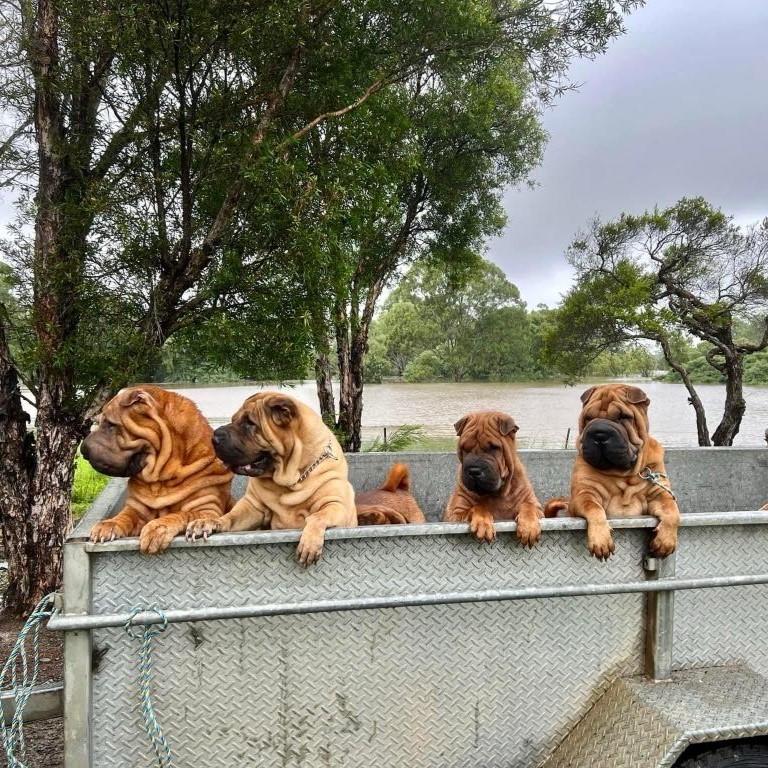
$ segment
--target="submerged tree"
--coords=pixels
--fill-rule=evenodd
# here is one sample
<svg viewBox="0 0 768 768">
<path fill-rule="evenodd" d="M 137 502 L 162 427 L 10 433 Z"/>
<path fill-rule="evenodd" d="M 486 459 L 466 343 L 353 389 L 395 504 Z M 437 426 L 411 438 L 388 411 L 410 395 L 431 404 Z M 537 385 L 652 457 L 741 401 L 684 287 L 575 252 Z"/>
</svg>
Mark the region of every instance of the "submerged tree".
<svg viewBox="0 0 768 768">
<path fill-rule="evenodd" d="M 561 368 L 577 376 L 597 354 L 631 340 L 646 339 L 659 343 L 668 364 L 681 377 L 696 415 L 699 445 L 731 445 L 739 430 L 746 407 L 743 392 L 745 358 L 768 347 L 768 220 L 746 230 L 734 225 L 733 220 L 700 198 L 680 200 L 676 205 L 635 216 L 625 214 L 609 224 L 594 221 L 587 235 L 576 240 L 569 249 L 569 258 L 577 273 L 576 284 L 567 296 L 548 335 L 548 350 Z M 686 365 L 679 340 L 691 336 L 706 344 L 706 362 L 725 378 L 726 395 L 722 418 L 710 438 L 705 411 Z M 740 333 L 741 321 L 748 318 L 758 328 L 756 340 L 749 341 Z"/>
</svg>

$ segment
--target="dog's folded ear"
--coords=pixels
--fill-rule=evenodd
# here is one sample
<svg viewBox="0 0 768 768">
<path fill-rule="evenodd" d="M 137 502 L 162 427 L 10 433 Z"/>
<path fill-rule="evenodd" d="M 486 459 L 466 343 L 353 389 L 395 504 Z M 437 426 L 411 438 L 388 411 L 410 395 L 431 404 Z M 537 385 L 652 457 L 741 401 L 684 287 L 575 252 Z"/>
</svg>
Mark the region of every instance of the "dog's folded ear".
<svg viewBox="0 0 768 768">
<path fill-rule="evenodd" d="M 277 396 L 270 399 L 268 403 L 270 414 L 274 422 L 279 426 L 287 426 L 297 415 L 297 409 L 293 400 L 285 396 Z"/>
<path fill-rule="evenodd" d="M 592 386 L 583 392 L 580 397 L 581 402 L 585 405 L 589 400 L 592 395 L 597 388 L 597 386 Z"/>
<path fill-rule="evenodd" d="M 462 433 L 470 417 L 469 416 L 464 416 L 456 422 L 455 421 L 454 428 L 459 437 Z"/>
<path fill-rule="evenodd" d="M 132 389 L 124 390 L 120 393 L 121 397 L 120 404 L 124 407 L 130 407 L 141 404 L 144 405 L 149 405 L 154 404 L 154 400 L 148 392 L 139 388 L 134 388 Z"/>
<path fill-rule="evenodd" d="M 632 404 L 637 405 L 647 406 L 650 404 L 650 400 L 645 392 L 637 386 L 625 386 L 625 396 L 627 401 Z"/>
<path fill-rule="evenodd" d="M 502 436 L 514 435 L 519 429 L 514 420 L 511 416 L 504 416 L 499 419 L 498 428 Z"/>
</svg>

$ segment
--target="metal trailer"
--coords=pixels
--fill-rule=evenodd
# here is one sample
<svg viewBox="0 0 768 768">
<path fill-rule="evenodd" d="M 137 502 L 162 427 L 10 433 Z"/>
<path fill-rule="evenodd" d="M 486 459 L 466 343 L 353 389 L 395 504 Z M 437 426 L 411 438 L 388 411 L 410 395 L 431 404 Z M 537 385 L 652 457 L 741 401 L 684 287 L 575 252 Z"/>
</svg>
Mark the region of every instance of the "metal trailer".
<svg viewBox="0 0 768 768">
<path fill-rule="evenodd" d="M 689 744 L 758 737 L 768 732 L 768 513 L 755 511 L 768 497 L 768 452 L 764 449 L 669 449 L 667 466 L 684 515 L 677 555 L 662 562 L 645 557 L 653 518 L 613 520 L 616 554 L 604 563 L 589 557 L 581 520 L 545 520 L 541 544 L 531 551 L 517 545 L 513 523 L 498 524 L 499 537 L 492 546 L 475 543 L 463 525 L 433 524 L 330 530 L 322 562 L 305 571 L 294 561 L 298 532 L 257 532 L 215 536 L 205 545 L 177 541 L 161 556 L 141 556 L 135 539 L 94 546 L 84 538 L 94 521 L 114 512 L 124 487 L 113 481 L 66 543 L 63 610 L 49 625 L 65 631 L 65 731 L 67 768 L 133 768 L 154 763 L 139 707 L 137 642 L 121 627 L 133 607 L 158 604 L 172 623 L 155 641 L 153 694 L 157 713 L 180 767 L 274 766 L 302 768 L 636 767 L 673 766 Z M 438 520 L 454 481 L 456 458 L 447 454 L 398 454 L 411 466 L 416 496 L 431 520 Z M 572 451 L 522 451 L 540 498 L 567 491 Z M 394 458 L 390 453 L 350 456 L 352 481 L 359 490 L 378 486 Z"/>
</svg>

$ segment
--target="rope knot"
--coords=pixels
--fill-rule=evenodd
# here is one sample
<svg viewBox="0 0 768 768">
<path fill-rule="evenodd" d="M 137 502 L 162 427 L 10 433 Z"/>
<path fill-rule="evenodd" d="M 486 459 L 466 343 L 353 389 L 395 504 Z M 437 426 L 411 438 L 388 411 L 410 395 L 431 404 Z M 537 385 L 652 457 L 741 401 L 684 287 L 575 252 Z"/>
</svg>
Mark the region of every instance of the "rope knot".
<svg viewBox="0 0 768 768">
<path fill-rule="evenodd" d="M 645 466 L 639 474 L 640 478 L 658 487 L 670 495 L 676 501 L 676 497 L 670 487 L 661 482 L 662 479 L 667 480 L 668 478 L 666 474 L 661 472 L 652 470 L 649 466 Z"/>
</svg>

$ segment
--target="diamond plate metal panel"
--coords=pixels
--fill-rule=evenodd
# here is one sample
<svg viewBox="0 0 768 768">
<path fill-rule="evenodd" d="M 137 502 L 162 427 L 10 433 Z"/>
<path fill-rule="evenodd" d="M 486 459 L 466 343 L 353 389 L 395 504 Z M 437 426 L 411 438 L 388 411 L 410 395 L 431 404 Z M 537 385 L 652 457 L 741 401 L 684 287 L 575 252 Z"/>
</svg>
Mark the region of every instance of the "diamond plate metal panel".
<svg viewBox="0 0 768 768">
<path fill-rule="evenodd" d="M 638 674 L 641 655 L 641 595 L 396 609 L 255 619 L 171 626 L 155 643 L 156 709 L 180 765 L 228 768 L 235 765 L 314 768 L 341 767 L 377 768 L 530 767 L 566 734 L 599 694 L 617 675 Z M 136 646 L 120 629 L 95 632 L 95 646 L 107 650 L 94 679 L 94 766 L 129 768 L 152 763 L 138 712 Z"/>
<path fill-rule="evenodd" d="M 467 534 L 396 537 L 382 539 L 328 540 L 321 562 L 306 570 L 296 563 L 295 544 L 272 544 L 218 548 L 202 546 L 169 550 L 158 557 L 148 557 L 135 551 L 92 555 L 93 612 L 121 612 L 143 603 L 158 603 L 165 608 L 187 608 L 320 599 L 490 589 L 518 586 L 644 580 L 641 562 L 648 531 L 634 529 L 616 531 L 617 555 L 604 564 L 589 556 L 583 531 L 576 535 L 566 531 L 549 531 L 537 547 L 529 551 L 521 546 L 512 533 L 501 533 L 494 545 L 481 544 Z"/>
<path fill-rule="evenodd" d="M 303 615 L 173 626 L 157 641 L 157 711 L 183 764 L 217 766 L 240 764 L 271 766 L 375 766 L 383 768 L 445 768 L 449 766 L 526 766 L 550 749 L 617 675 L 639 673 L 642 656 L 642 595 L 629 595 Z M 479 589 L 542 584 L 643 579 L 641 562 L 648 531 L 616 530 L 617 557 L 604 564 L 589 557 L 582 535 L 554 531 L 532 552 L 519 547 L 513 534 L 501 534 L 494 546 L 481 545 L 464 534 L 330 541 L 320 565 L 305 571 L 295 563 L 294 544 L 172 550 L 155 559 L 128 552 L 93 554 L 93 611 L 118 611 L 149 602 L 176 608 L 322 598 Z M 93 679 L 94 766 L 135 766 L 135 748 L 148 755 L 137 706 L 135 646 L 120 629 L 95 632 L 94 645 L 105 654 Z M 127 756 L 118 747 L 133 745 Z"/>
<path fill-rule="evenodd" d="M 686 668 L 713 665 L 745 664 L 764 675 L 768 674 L 768 585 L 759 585 L 678 592 L 675 597 L 674 668 Z M 682 529 L 677 561 L 677 576 L 682 578 L 704 575 L 727 575 L 764 573 L 768 568 L 768 527 L 753 525 Z"/>
<path fill-rule="evenodd" d="M 600 696 L 619 677 L 642 672 L 643 596 L 615 595 L 282 616 L 172 626 L 156 640 L 156 709 L 181 766 L 273 766 L 303 768 L 529 768 L 539 763 L 587 713 L 604 706 Z M 553 585 L 640 581 L 649 530 L 615 530 L 617 553 L 607 564 L 588 556 L 583 531 L 548 531 L 537 549 L 524 551 L 511 533 L 502 533 L 494 546 L 480 545 L 464 533 L 329 540 L 321 564 L 304 571 L 295 563 L 295 542 L 173 549 L 154 559 L 132 551 L 92 553 L 92 613 L 120 612 L 152 602 L 171 609 Z M 675 667 L 744 662 L 767 674 L 768 586 L 679 592 L 675 597 Z M 101 656 L 93 681 L 93 767 L 129 768 L 152 763 L 138 708 L 136 642 L 115 629 L 94 632 L 94 643 Z M 684 512 L 755 508 L 755 500 L 768 497 L 768 451 L 729 451 L 707 451 L 669 451 L 668 464 Z M 768 525 L 683 528 L 678 559 L 678 577 L 760 573 L 768 568 Z M 455 456 L 407 456 L 419 500 L 433 517 L 439 514 L 453 480 Z M 529 451 L 524 458 L 541 497 L 565 490 L 571 458 L 567 452 Z M 352 480 L 361 488 L 378 485 L 393 456 L 359 456 L 350 458 Z M 640 691 L 624 686 L 625 706 L 636 712 L 652 706 Z M 109 513 L 121 489 L 116 485 L 83 525 Z M 676 734 L 679 725 L 664 721 L 658 739 Z M 619 723 L 617 703 L 605 716 Z M 622 738 L 633 738 L 627 719 Z"/>
<path fill-rule="evenodd" d="M 617 680 L 545 762 L 542 768 L 642 768 L 670 768 L 689 744 L 757 736 L 768 733 L 768 680 L 744 667 L 714 667 L 675 673 L 669 682 L 653 682 L 643 679 Z"/>
</svg>

